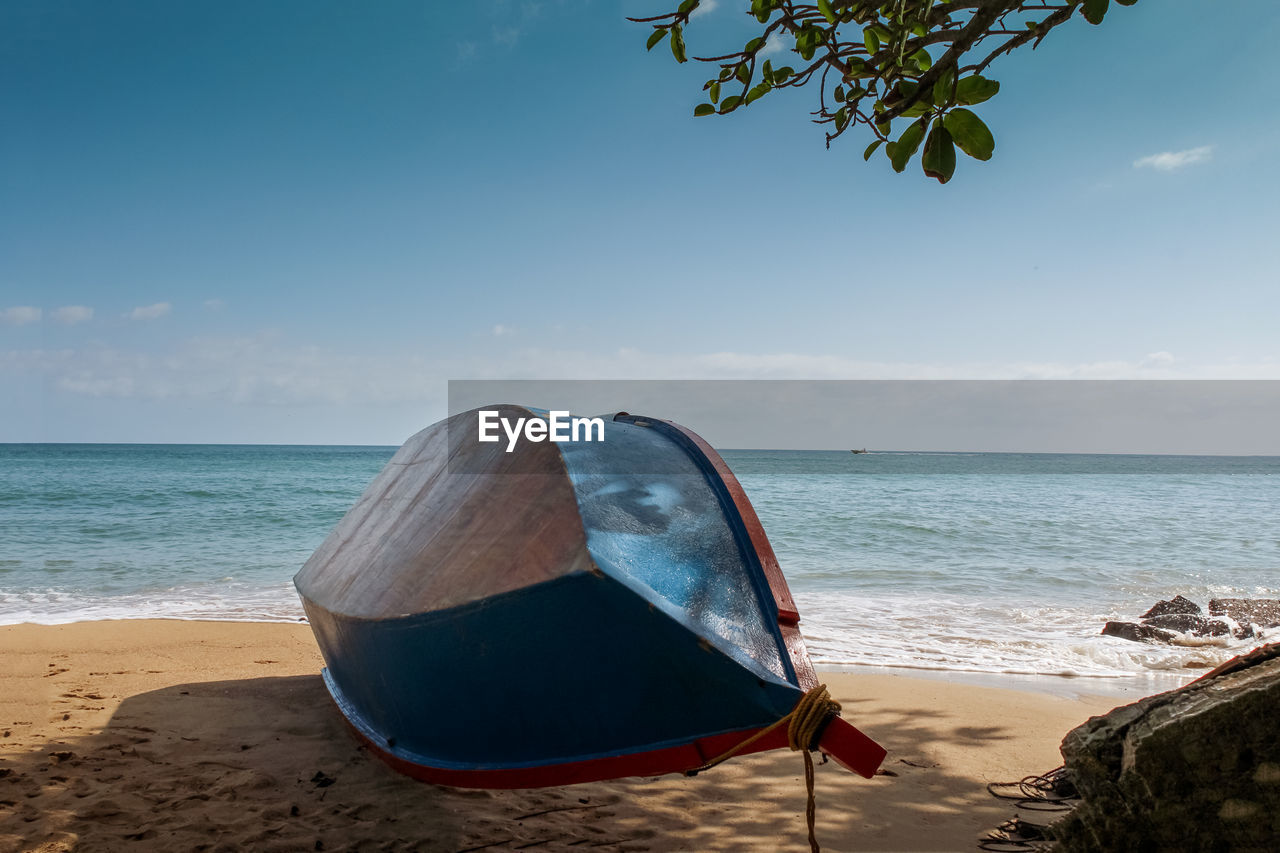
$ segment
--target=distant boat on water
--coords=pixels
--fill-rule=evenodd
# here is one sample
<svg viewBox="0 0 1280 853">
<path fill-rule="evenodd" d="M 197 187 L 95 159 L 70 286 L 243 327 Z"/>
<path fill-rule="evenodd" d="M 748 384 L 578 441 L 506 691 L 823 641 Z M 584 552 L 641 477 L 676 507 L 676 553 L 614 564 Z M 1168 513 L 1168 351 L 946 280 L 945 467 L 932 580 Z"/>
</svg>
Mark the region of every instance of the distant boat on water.
<svg viewBox="0 0 1280 853">
<path fill-rule="evenodd" d="M 850 452 L 854 454 L 866 454 L 868 451 L 864 448 L 862 449 L 852 449 Z"/>
<path fill-rule="evenodd" d="M 739 754 L 788 746 L 786 721 L 806 718 L 812 697 L 823 695 L 798 626 L 799 614 L 758 517 L 723 459 L 695 433 L 668 421 L 620 413 L 604 419 L 603 440 L 478 442 L 479 410 L 472 409 L 410 437 L 294 579 L 326 664 L 323 680 L 346 721 L 380 758 L 407 775 L 444 785 L 491 788 L 539 787 L 630 776 L 696 771 L 727 751 Z M 839 716 L 834 705 L 802 741 L 869 779 L 886 751 Z M 503 421 L 549 417 L 544 410 L 494 405 Z"/>
</svg>

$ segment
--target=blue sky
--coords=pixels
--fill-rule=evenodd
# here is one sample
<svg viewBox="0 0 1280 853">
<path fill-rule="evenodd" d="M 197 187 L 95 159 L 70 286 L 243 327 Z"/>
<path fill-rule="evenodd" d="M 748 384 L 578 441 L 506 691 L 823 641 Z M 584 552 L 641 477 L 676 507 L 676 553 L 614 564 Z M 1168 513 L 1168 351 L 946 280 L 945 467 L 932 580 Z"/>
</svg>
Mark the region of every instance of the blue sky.
<svg viewBox="0 0 1280 853">
<path fill-rule="evenodd" d="M 1209 23 L 1202 0 L 1149 0 L 1113 9 L 1102 28 L 1072 21 L 1043 44 L 992 66 L 1002 94 L 978 109 L 998 140 L 992 162 L 963 161 L 949 186 L 861 159 L 862 135 L 824 149 L 821 130 L 806 121 L 812 94 L 785 92 L 725 118 L 692 118 L 706 70 L 643 49 L 646 30 L 623 17 L 665 12 L 663 4 L 633 2 L 351 3 L 279 2 L 3 4 L 0 20 L 0 441 L 395 443 L 443 414 L 449 378 L 1280 378 L 1280 252 L 1275 237 L 1280 141 L 1272 50 L 1280 40 L 1280 10 L 1272 0 L 1216 3 Z M 720 0 L 687 33 L 692 54 L 728 48 L 749 23 L 737 3 Z"/>
</svg>

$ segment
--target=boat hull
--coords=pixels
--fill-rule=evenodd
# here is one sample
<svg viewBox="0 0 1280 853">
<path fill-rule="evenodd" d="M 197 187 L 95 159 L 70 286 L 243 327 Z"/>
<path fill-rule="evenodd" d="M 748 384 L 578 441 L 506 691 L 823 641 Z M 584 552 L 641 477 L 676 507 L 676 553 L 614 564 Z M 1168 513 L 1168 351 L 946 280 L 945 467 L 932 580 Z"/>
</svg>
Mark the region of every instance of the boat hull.
<svg viewBox="0 0 1280 853">
<path fill-rule="evenodd" d="M 816 682 L 797 626 L 798 616 L 763 529 L 727 465 L 700 439 L 680 426 L 622 415 L 615 422 L 615 449 L 631 442 L 645 453 L 671 453 L 676 471 L 650 477 L 634 471 L 618 479 L 567 451 L 560 472 L 550 456 L 514 475 L 480 475 L 451 455 L 454 471 L 429 470 L 431 435 L 398 456 L 296 580 L 326 666 L 324 681 L 346 721 L 377 755 L 403 773 L 426 781 L 468 787 L 531 787 L 689 771 L 784 717 Z M 870 776 L 884 751 L 839 718 L 824 733 L 822 746 L 853 770 Z M 497 591 L 480 596 L 410 574 L 437 571 L 439 552 L 454 556 L 442 570 L 461 576 L 456 561 L 482 560 L 479 575 Z M 563 500 L 561 481 L 572 482 L 578 506 L 570 519 L 509 497 L 529 488 L 504 478 L 541 477 L 548 499 Z M 423 588 L 448 605 L 428 608 L 413 600 L 396 609 L 393 598 L 360 574 L 360 558 L 397 584 L 404 599 Z M 460 497 L 458 478 L 471 478 L 465 489 L 506 496 L 507 509 L 490 513 L 483 502 Z M 741 751 L 752 752 L 786 744 L 786 731 L 779 727 Z M 648 497 L 634 498 L 649 478 L 652 493 L 671 504 L 662 518 Z M 522 520 L 534 518 L 527 540 L 542 543 L 531 557 L 520 550 Z M 396 542 L 400 560 L 387 557 L 387 539 Z M 432 529 L 430 540 L 414 540 L 414 529 Z M 370 612 L 368 593 L 372 589 L 379 612 Z M 453 503 L 432 501 L 443 492 Z M 495 553 L 510 566 L 493 565 Z M 495 535 L 506 547 L 493 550 Z"/>
</svg>

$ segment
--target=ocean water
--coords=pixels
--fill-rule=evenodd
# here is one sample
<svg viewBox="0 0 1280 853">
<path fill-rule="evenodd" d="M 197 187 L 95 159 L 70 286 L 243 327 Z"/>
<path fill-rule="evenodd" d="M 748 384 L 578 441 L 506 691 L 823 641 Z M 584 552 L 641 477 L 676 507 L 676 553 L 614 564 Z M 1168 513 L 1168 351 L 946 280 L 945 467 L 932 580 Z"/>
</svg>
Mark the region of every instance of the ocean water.
<svg viewBox="0 0 1280 853">
<path fill-rule="evenodd" d="M 812 656 L 818 664 L 888 666 L 960 671 L 1122 677 L 1156 673 L 1192 675 L 1280 633 L 1247 640 L 1213 639 L 1194 645 L 1161 647 L 1099 636 L 1107 619 L 1134 619 L 1158 599 L 1180 594 L 1204 604 L 1211 597 L 1280 597 L 1280 457 L 1218 457 L 723 451 L 761 517 L 799 605 Z M 105 445 L 0 445 L 0 624 L 142 617 L 295 621 L 303 617 L 290 578 L 395 451 L 389 447 Z"/>
</svg>

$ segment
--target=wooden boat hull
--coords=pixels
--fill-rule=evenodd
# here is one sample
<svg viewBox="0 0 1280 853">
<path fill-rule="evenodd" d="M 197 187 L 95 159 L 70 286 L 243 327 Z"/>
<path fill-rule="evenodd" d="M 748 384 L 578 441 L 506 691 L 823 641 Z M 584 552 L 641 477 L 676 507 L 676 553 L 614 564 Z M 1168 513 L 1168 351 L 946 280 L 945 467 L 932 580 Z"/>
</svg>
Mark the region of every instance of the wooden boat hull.
<svg viewBox="0 0 1280 853">
<path fill-rule="evenodd" d="M 501 456 L 466 439 L 472 411 L 412 438 L 295 579 L 325 662 L 325 684 L 351 727 L 391 766 L 419 779 L 467 787 L 531 787 L 690 770 L 787 714 L 816 682 L 797 625 L 798 617 L 762 528 L 727 466 L 700 438 L 673 424 L 621 415 L 610 421 L 604 442 L 594 447 L 544 444 L 525 448 L 522 460 Z M 874 772 L 884 751 L 838 718 L 823 735 L 837 758 L 866 776 Z M 773 748 L 786 742 L 781 729 L 744 751 Z M 629 470 L 618 470 L 617 455 L 630 453 Z M 507 407 L 511 414 L 537 415 L 538 411 Z"/>
</svg>

